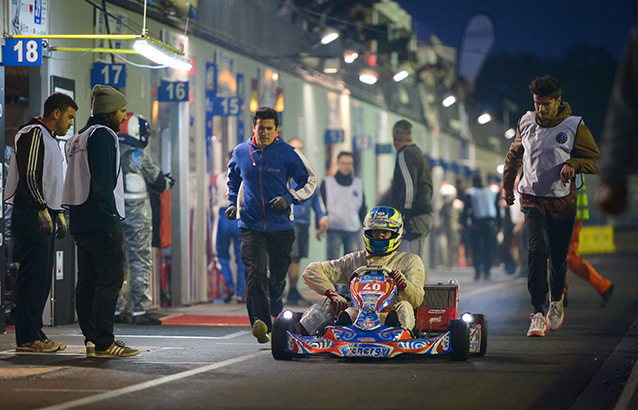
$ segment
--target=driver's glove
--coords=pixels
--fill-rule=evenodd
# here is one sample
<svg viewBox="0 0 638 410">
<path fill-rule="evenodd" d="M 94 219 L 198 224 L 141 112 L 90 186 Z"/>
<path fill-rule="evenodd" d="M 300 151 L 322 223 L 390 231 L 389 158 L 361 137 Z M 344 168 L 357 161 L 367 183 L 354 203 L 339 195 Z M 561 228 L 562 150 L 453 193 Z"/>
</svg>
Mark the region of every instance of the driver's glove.
<svg viewBox="0 0 638 410">
<path fill-rule="evenodd" d="M 231 205 L 226 209 L 225 213 L 228 219 L 231 220 L 235 220 L 237 216 L 237 209 L 236 205 Z"/>
<path fill-rule="evenodd" d="M 288 203 L 285 198 L 281 197 L 282 196 L 278 196 L 269 201 L 269 203 L 273 209 L 280 212 L 284 212 L 286 211 L 288 207 Z"/>
<path fill-rule="evenodd" d="M 407 285 L 407 280 L 404 274 L 397 270 L 393 270 L 390 275 L 395 281 L 399 292 L 403 291 L 406 289 Z"/>
<path fill-rule="evenodd" d="M 347 309 L 348 305 L 346 299 L 342 296 L 334 289 L 329 289 L 324 292 L 325 296 L 330 299 L 334 315 L 337 316 L 343 311 Z"/>
<path fill-rule="evenodd" d="M 53 222 L 49 213 L 48 209 L 42 209 L 38 211 L 39 230 L 42 235 L 47 236 L 51 235 L 53 232 Z"/>
</svg>

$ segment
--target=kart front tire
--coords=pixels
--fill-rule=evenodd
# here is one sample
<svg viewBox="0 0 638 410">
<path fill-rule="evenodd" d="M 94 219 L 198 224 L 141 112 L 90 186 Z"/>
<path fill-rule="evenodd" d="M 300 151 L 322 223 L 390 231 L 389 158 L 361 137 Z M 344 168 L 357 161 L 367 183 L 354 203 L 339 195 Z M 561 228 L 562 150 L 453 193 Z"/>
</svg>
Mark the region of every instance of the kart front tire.
<svg viewBox="0 0 638 410">
<path fill-rule="evenodd" d="M 285 349 L 288 342 L 288 331 L 294 334 L 295 328 L 295 322 L 293 318 L 287 319 L 283 317 L 282 313 L 280 313 L 273 323 L 271 343 L 271 351 L 275 360 L 289 360 L 293 357 L 293 353 L 287 352 Z"/>
<path fill-rule="evenodd" d="M 480 335 L 481 339 L 479 348 L 479 352 L 474 355 L 481 357 L 485 355 L 487 350 L 488 332 L 488 326 L 486 317 L 482 314 L 473 314 L 473 323 L 481 325 L 481 330 Z"/>
<path fill-rule="evenodd" d="M 453 351 L 448 356 L 451 361 L 467 361 L 470 355 L 469 350 L 470 346 L 469 335 L 469 327 L 466 322 L 459 320 L 451 320 L 449 325 L 450 337 L 450 343 Z"/>
</svg>

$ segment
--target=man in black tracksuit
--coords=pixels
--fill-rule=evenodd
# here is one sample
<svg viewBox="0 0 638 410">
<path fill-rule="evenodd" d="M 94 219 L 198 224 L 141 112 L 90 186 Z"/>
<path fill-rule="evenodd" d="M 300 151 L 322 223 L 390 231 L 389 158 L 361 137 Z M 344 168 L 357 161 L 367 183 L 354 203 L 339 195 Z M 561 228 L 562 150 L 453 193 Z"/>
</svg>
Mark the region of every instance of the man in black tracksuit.
<svg viewBox="0 0 638 410">
<path fill-rule="evenodd" d="M 393 126 L 393 142 L 397 152 L 397 156 L 391 190 L 391 206 L 401 212 L 404 220 L 404 237 L 399 248 L 400 251 L 411 252 L 422 257 L 424 240 L 428 235 L 433 224 L 432 205 L 432 176 L 429 161 L 418 146 L 412 142 L 412 124 L 406 120 L 400 120 Z"/>
<path fill-rule="evenodd" d="M 67 346 L 48 339 L 42 330 L 42 316 L 51 286 L 54 248 L 53 234 L 62 239 L 66 232 L 66 224 L 61 205 L 61 199 L 63 184 L 63 156 L 55 139 L 55 135 L 65 135 L 72 124 L 78 107 L 72 98 L 62 93 L 54 93 L 45 101 L 43 117 L 35 117 L 27 124 L 21 127 L 15 137 L 15 146 L 11 157 L 5 192 L 5 201 L 14 206 L 12 217 L 12 227 L 16 242 L 16 257 L 20 264 L 16 286 L 16 335 L 16 353 L 50 353 L 64 350 Z"/>
</svg>

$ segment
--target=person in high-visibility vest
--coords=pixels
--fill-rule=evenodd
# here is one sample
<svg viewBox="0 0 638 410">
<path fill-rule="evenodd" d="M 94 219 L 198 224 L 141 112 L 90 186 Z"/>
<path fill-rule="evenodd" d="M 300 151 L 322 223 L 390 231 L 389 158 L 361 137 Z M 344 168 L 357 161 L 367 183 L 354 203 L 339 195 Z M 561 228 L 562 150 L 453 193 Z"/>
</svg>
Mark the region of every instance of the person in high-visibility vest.
<svg viewBox="0 0 638 410">
<path fill-rule="evenodd" d="M 578 253 L 579 241 L 579 235 L 582 227 L 583 221 L 589 219 L 588 200 L 584 176 L 583 175 L 582 186 L 577 192 L 577 210 L 570 244 L 567 256 L 567 261 L 568 269 L 577 275 L 590 283 L 590 284 L 602 298 L 601 307 L 604 307 L 609 301 L 614 290 L 614 284 L 609 280 L 604 278 Z M 564 289 L 563 298 L 563 304 L 567 305 L 568 287 L 568 282 L 566 278 Z"/>
</svg>

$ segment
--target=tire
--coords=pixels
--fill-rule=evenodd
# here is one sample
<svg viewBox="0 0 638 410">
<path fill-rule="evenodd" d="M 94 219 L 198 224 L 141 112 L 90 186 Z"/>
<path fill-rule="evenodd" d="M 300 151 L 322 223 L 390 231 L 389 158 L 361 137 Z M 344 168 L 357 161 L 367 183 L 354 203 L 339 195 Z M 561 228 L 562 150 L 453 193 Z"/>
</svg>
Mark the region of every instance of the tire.
<svg viewBox="0 0 638 410">
<path fill-rule="evenodd" d="M 469 326 L 463 320 L 451 320 L 449 325 L 450 337 L 450 343 L 452 348 L 452 352 L 448 354 L 451 361 L 467 361 L 469 358 Z"/>
<path fill-rule="evenodd" d="M 487 350 L 488 334 L 488 324 L 485 315 L 481 314 L 473 314 L 473 322 L 481 325 L 481 331 L 480 335 L 481 339 L 479 350 L 480 351 L 474 355 L 481 357 L 485 355 Z"/>
<path fill-rule="evenodd" d="M 290 360 L 294 354 L 286 351 L 285 349 L 287 345 L 288 339 L 287 331 L 294 333 L 295 329 L 295 323 L 294 318 L 288 319 L 284 318 L 282 313 L 280 313 L 275 320 L 273 324 L 271 344 L 271 351 L 275 360 Z"/>
</svg>

